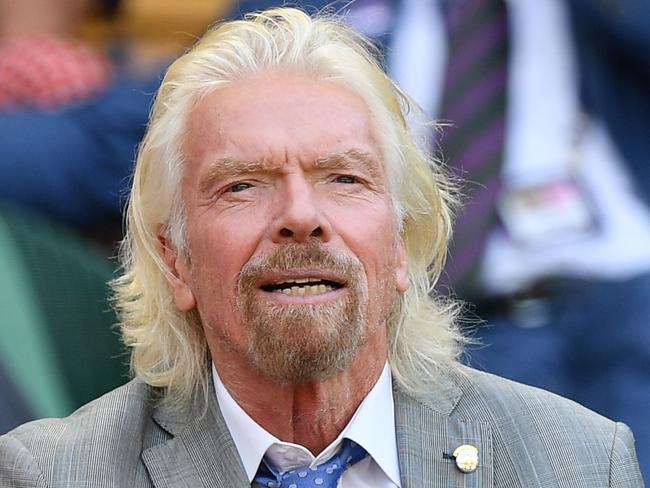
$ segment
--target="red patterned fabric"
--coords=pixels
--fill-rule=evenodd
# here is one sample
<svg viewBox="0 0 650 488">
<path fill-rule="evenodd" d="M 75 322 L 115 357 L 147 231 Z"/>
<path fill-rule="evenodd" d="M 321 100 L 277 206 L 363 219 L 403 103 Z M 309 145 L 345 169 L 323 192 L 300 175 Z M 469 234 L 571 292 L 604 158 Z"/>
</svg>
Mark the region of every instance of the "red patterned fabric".
<svg viewBox="0 0 650 488">
<path fill-rule="evenodd" d="M 106 87 L 112 75 L 113 69 L 108 59 L 100 53 L 72 39 L 66 39 L 49 36 L 13 39 L 0 44 L 0 109 L 28 107 L 47 109 L 55 109 L 63 105 L 87 98 L 99 92 Z"/>
</svg>

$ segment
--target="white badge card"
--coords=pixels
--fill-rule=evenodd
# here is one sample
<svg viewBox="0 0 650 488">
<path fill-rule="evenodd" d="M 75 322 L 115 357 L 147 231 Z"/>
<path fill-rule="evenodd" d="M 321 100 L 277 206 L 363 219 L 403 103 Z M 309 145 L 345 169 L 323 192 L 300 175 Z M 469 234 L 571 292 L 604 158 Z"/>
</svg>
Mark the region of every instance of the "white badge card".
<svg viewBox="0 0 650 488">
<path fill-rule="evenodd" d="M 597 229 L 597 221 L 595 209 L 591 199 L 587 195 L 585 189 L 572 179 L 558 179 L 533 185 L 511 188 L 504 192 L 499 202 L 498 209 L 500 217 L 508 235 L 516 244 L 527 247 L 541 247 L 569 242 L 591 236 Z"/>
</svg>

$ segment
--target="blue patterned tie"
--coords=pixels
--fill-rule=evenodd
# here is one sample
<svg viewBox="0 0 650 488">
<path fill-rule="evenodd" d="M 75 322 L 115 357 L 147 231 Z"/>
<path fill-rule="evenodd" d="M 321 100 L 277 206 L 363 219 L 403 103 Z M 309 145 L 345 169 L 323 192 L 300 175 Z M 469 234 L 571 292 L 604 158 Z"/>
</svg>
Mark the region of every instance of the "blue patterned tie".
<svg viewBox="0 0 650 488">
<path fill-rule="evenodd" d="M 343 439 L 340 451 L 327 461 L 315 467 L 304 467 L 281 473 L 271 467 L 263 460 L 254 481 L 267 488 L 336 488 L 339 480 L 346 468 L 365 458 L 368 454 L 361 446 L 348 439 Z"/>
</svg>

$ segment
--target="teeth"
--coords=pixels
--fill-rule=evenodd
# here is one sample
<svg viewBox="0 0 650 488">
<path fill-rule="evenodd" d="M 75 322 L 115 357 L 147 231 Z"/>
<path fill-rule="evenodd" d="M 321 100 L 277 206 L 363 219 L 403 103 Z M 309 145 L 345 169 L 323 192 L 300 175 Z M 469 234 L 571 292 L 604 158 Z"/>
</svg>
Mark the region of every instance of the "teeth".
<svg viewBox="0 0 650 488">
<path fill-rule="evenodd" d="M 331 285 L 318 284 L 320 285 L 302 286 L 293 286 L 277 290 L 275 291 L 277 292 L 285 294 L 285 295 L 298 296 L 312 295 L 323 294 L 333 290 L 334 289 Z"/>
<path fill-rule="evenodd" d="M 311 278 L 306 278 L 304 279 L 300 279 L 292 280 L 292 282 L 300 284 L 305 283 L 307 283 L 314 280 Z"/>
</svg>

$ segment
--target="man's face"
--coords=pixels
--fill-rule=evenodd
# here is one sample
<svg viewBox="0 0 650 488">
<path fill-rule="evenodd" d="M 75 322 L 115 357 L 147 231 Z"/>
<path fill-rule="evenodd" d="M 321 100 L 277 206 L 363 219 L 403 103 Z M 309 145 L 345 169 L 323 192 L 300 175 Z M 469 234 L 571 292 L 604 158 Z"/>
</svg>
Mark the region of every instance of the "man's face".
<svg viewBox="0 0 650 488">
<path fill-rule="evenodd" d="M 215 363 L 243 358 L 253 369 L 290 384 L 324 379 L 345 369 L 363 346 L 375 343 L 374 352 L 386 356 L 386 321 L 397 292 L 405 290 L 408 284 L 403 245 L 396 230 L 381 153 L 370 122 L 370 113 L 360 97 L 341 86 L 286 73 L 271 73 L 235 82 L 206 96 L 189 116 L 183 147 L 186 163 L 181 190 L 186 207 L 187 256 L 177 255 L 173 248 L 165 250 L 165 258 L 176 277 L 173 281 L 176 305 L 183 311 L 197 307 Z"/>
</svg>

